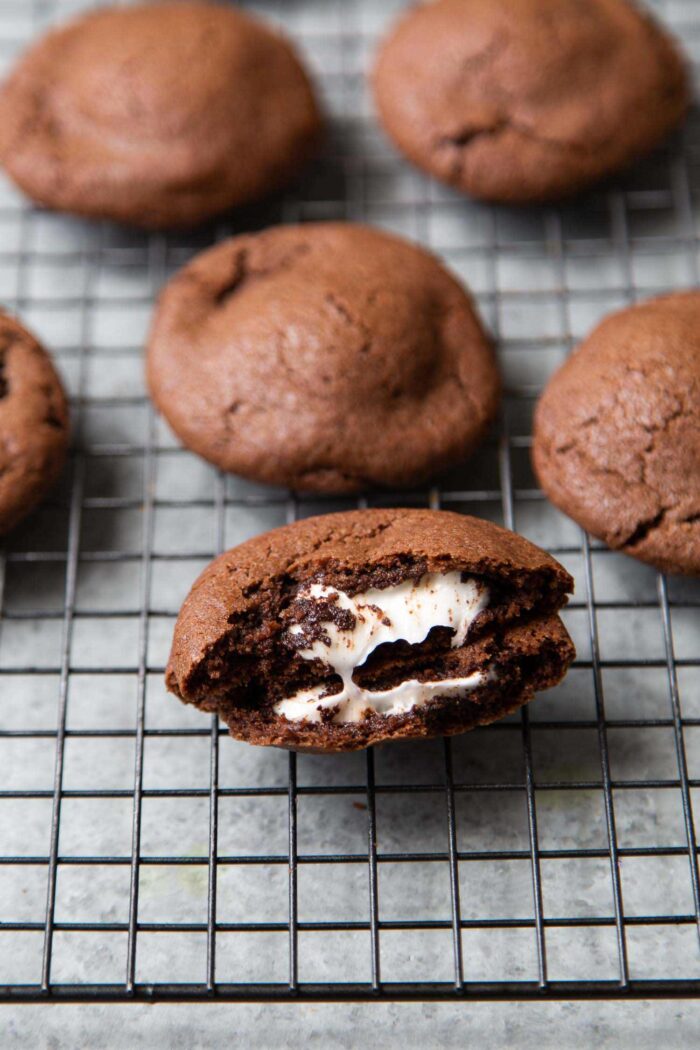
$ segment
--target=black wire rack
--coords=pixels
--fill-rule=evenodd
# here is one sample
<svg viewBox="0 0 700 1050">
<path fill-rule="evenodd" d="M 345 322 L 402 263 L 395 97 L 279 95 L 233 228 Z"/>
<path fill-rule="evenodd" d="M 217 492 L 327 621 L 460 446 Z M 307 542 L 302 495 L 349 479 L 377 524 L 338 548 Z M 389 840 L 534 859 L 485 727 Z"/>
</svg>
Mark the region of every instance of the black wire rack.
<svg viewBox="0 0 700 1050">
<path fill-rule="evenodd" d="M 514 211 L 477 206 L 422 178 L 393 153 L 373 121 L 364 75 L 378 36 L 403 4 L 362 0 L 272 0 L 248 5 L 284 25 L 307 55 L 333 121 L 323 158 L 287 196 L 196 234 L 149 237 L 33 210 L 5 183 L 0 188 L 0 295 L 54 350 L 72 396 L 74 447 L 64 486 L 0 551 L 0 1000 L 240 999 L 534 999 L 697 995 L 700 990 L 700 887 L 694 805 L 700 782 L 700 590 L 691 581 L 666 578 L 595 543 L 542 499 L 528 465 L 532 405 L 548 374 L 601 315 L 647 294 L 699 283 L 700 131 L 696 116 L 669 146 L 621 180 L 565 207 Z M 381 748 L 359 756 L 301 756 L 234 743 L 217 723 L 165 696 L 162 673 L 176 611 L 194 576 L 215 553 L 257 532 L 312 513 L 349 507 L 348 501 L 307 499 L 222 476 L 179 447 L 144 397 L 141 348 L 155 292 L 170 273 L 213 239 L 271 223 L 334 218 L 375 222 L 427 244 L 469 283 L 498 342 L 508 392 L 498 431 L 472 460 L 428 491 L 369 495 L 359 503 L 416 504 L 474 512 L 520 530 L 561 558 L 577 579 L 577 595 L 565 614 L 580 656 L 565 682 L 517 716 L 459 739 Z M 0 59 L 4 65 L 44 26 L 86 4 L 63 0 L 0 0 Z M 700 57 L 700 14 L 693 0 L 669 0 L 656 10 L 678 32 L 692 58 Z"/>
</svg>

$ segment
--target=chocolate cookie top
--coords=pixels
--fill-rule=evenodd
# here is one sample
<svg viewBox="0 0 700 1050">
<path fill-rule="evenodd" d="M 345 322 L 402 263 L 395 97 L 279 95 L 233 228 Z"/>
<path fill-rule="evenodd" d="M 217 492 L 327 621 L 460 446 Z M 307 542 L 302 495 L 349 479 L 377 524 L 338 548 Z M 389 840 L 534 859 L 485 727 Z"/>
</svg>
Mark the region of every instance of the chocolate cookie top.
<svg viewBox="0 0 700 1050">
<path fill-rule="evenodd" d="M 148 377 L 153 399 L 183 442 L 219 467 L 255 480 L 308 490 L 350 492 L 370 484 L 409 485 L 463 459 L 483 435 L 498 407 L 500 384 L 492 350 L 467 294 L 430 253 L 395 237 L 363 226 L 338 223 L 272 228 L 260 234 L 233 238 L 198 256 L 166 286 L 159 303 L 149 342 Z"/>
<path fill-rule="evenodd" d="M 17 321 L 0 310 L 0 535 L 9 531 L 37 504 L 58 477 L 65 459 L 69 435 L 67 403 L 60 380 L 46 352 Z"/>
<path fill-rule="evenodd" d="M 447 512 L 412 509 L 358 511 L 307 519 L 255 538 L 217 558 L 196 581 L 178 617 L 166 678 L 168 687 L 182 699 L 223 717 L 234 736 L 256 743 L 315 750 L 350 750 L 395 737 L 420 737 L 459 732 L 493 720 L 531 699 L 535 690 L 558 682 L 575 653 L 557 613 L 573 586 L 570 576 L 555 560 L 523 538 L 485 521 Z"/>
<path fill-rule="evenodd" d="M 476 197 L 493 201 L 520 202 L 550 199 L 569 194 L 617 170 L 654 147 L 679 121 L 689 105 L 689 87 L 682 60 L 670 39 L 650 17 L 625 0 L 440 0 L 411 9 L 399 22 L 382 47 L 374 73 L 375 98 L 383 124 L 400 149 L 421 168 Z"/>
<path fill-rule="evenodd" d="M 613 547 L 667 571 L 700 574 L 700 291 L 691 291 L 650 300 L 608 317 L 562 366 L 548 384 L 536 411 L 533 453 L 534 465 L 542 486 L 549 498 L 583 527 Z"/>
<path fill-rule="evenodd" d="M 236 205 L 264 195 L 282 185 L 310 155 L 319 134 L 320 118 L 310 83 L 290 45 L 278 34 L 236 8 L 194 0 L 101 8 L 48 33 L 22 57 L 0 92 L 0 158 L 12 178 L 36 201 L 52 208 L 154 228 L 195 223 Z"/>
</svg>

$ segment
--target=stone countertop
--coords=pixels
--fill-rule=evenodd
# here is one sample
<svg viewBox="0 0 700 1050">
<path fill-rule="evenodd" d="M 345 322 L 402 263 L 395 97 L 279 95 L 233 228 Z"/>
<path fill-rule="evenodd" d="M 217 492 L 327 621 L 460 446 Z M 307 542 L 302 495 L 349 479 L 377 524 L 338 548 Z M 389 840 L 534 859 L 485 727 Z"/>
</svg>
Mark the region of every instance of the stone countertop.
<svg viewBox="0 0 700 1050">
<path fill-rule="evenodd" d="M 482 1003 L 458 1004 L 283 1005 L 229 1006 L 220 1004 L 168 1005 L 0 1007 L 0 1024 L 4 1050 L 131 1050 L 138 1046 L 154 1050 L 204 1050 L 227 1047 L 251 1050 L 295 1050 L 299 1047 L 341 1050 L 356 1050 L 361 1047 L 389 1050 L 463 1050 L 467 1047 L 483 1047 L 492 1050 L 646 1050 L 690 1050 L 700 1043 L 700 1002 L 644 1002 L 631 1003 L 487 1004 Z"/>
</svg>

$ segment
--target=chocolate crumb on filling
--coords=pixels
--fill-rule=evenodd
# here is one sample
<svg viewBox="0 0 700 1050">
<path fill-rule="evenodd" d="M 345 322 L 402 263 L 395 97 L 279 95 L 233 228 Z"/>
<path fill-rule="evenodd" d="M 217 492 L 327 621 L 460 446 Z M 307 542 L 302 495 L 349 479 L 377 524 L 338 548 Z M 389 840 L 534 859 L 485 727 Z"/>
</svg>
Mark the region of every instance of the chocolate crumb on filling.
<svg viewBox="0 0 700 1050">
<path fill-rule="evenodd" d="M 356 626 L 358 620 L 349 610 L 341 608 L 338 603 L 338 595 L 334 594 L 324 599 L 314 601 L 308 598 L 297 598 L 289 611 L 290 618 L 299 629 L 297 633 L 287 632 L 283 639 L 283 643 L 294 651 L 305 649 L 319 640 L 330 647 L 331 641 L 327 628 L 327 624 L 335 624 L 338 630 L 352 632 Z"/>
</svg>

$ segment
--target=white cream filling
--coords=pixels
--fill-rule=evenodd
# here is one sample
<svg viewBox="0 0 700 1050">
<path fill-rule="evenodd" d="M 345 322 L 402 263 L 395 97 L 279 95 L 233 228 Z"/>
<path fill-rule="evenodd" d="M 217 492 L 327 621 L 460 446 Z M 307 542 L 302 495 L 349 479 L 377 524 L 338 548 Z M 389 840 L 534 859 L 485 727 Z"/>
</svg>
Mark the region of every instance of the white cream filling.
<svg viewBox="0 0 700 1050">
<path fill-rule="evenodd" d="M 337 607 L 352 614 L 356 621 L 353 630 L 342 629 L 334 622 L 323 623 L 323 630 L 331 644 L 320 638 L 298 653 L 304 660 L 320 659 L 334 670 L 342 680 L 342 691 L 323 697 L 327 683 L 300 692 L 275 704 L 274 712 L 291 720 L 322 721 L 324 709 L 333 709 L 332 721 L 338 723 L 359 722 L 369 713 L 388 715 L 404 713 L 436 696 L 462 696 L 490 678 L 490 671 L 478 671 L 466 677 L 424 682 L 409 680 L 387 690 L 371 691 L 356 684 L 351 676 L 380 644 L 402 640 L 412 645 L 424 641 L 434 627 L 447 627 L 453 630 L 452 648 L 462 647 L 472 623 L 489 602 L 489 591 L 473 579 L 462 580 L 460 572 L 426 574 L 419 580 L 408 580 L 394 587 L 369 590 L 352 598 L 340 590 L 314 583 L 298 595 L 307 600 L 334 600 Z M 303 625 L 290 627 L 290 635 L 303 634 Z"/>
</svg>

